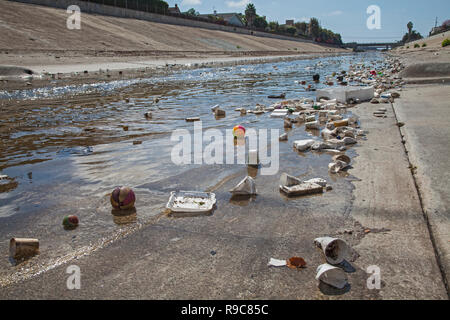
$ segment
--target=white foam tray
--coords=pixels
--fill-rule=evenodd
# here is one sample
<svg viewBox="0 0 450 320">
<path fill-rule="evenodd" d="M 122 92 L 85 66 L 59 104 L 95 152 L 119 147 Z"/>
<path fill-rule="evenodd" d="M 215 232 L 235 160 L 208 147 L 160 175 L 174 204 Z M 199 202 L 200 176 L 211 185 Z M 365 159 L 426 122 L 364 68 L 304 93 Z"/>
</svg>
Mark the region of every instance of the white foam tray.
<svg viewBox="0 0 450 320">
<path fill-rule="evenodd" d="M 172 191 L 169 200 L 166 206 L 171 212 L 200 213 L 206 213 L 212 211 L 213 208 L 216 202 L 216 198 L 214 193 L 201 192 L 191 191 Z"/>
</svg>

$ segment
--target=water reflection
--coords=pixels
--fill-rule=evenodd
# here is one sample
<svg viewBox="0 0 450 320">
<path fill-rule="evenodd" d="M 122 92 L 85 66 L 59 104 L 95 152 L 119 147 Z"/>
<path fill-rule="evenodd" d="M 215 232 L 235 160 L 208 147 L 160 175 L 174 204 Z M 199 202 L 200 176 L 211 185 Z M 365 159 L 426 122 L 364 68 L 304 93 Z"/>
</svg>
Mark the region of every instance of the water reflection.
<svg viewBox="0 0 450 320">
<path fill-rule="evenodd" d="M 129 224 L 134 223 L 137 221 L 137 212 L 136 208 L 132 207 L 134 208 L 126 209 L 127 210 L 113 209 L 111 211 L 111 215 L 112 213 L 114 223 L 120 226 Z"/>
</svg>

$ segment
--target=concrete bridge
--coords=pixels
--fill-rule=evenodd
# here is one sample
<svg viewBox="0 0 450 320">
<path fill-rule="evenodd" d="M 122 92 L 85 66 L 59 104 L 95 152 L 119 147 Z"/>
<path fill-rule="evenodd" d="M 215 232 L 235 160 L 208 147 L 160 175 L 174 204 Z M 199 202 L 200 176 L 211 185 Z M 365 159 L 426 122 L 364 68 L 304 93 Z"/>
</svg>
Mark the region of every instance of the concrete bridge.
<svg viewBox="0 0 450 320">
<path fill-rule="evenodd" d="M 359 48 L 379 48 L 392 49 L 396 47 L 401 46 L 404 44 L 400 42 L 390 42 L 370 43 L 359 43 L 354 42 L 350 43 L 345 43 L 343 47 L 356 49 Z"/>
</svg>

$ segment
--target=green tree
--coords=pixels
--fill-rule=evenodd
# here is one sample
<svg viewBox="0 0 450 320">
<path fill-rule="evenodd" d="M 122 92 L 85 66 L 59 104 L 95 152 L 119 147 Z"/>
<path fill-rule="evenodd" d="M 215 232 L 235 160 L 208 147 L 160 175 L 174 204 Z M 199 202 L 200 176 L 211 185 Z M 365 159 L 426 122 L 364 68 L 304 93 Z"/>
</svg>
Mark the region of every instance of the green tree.
<svg viewBox="0 0 450 320">
<path fill-rule="evenodd" d="M 298 22 L 294 24 L 297 30 L 298 34 L 303 35 L 307 35 L 308 25 L 306 22 Z"/>
<path fill-rule="evenodd" d="M 319 22 L 317 18 L 311 18 L 309 24 L 308 32 L 309 36 L 315 39 L 319 36 L 320 32 L 320 27 Z"/>
<path fill-rule="evenodd" d="M 413 24 L 410 20 L 407 25 L 408 31 L 408 35 L 411 35 L 413 27 Z"/>
<path fill-rule="evenodd" d="M 287 28 L 286 26 L 285 32 L 290 35 L 296 35 L 294 34 L 298 31 L 297 30 L 294 26 L 288 26 Z"/>
<path fill-rule="evenodd" d="M 187 12 L 183 13 L 190 16 L 199 16 L 199 12 L 198 12 L 193 8 L 189 9 Z"/>
<path fill-rule="evenodd" d="M 423 38 L 421 34 L 414 30 L 413 29 L 413 24 L 410 20 L 407 25 L 408 31 L 404 36 L 403 35 L 402 42 L 405 43 L 418 40 Z"/>
<path fill-rule="evenodd" d="M 256 9 L 254 5 L 255 4 L 249 3 L 246 8 L 245 13 L 246 20 L 247 22 L 247 26 L 252 27 L 254 24 L 254 20 L 256 17 Z"/>
<path fill-rule="evenodd" d="M 254 23 L 253 23 L 256 28 L 263 29 L 267 29 L 265 28 L 269 25 L 268 24 L 265 17 L 257 16 L 256 17 L 254 20 Z"/>
<path fill-rule="evenodd" d="M 272 32 L 277 32 L 279 31 L 279 27 L 280 27 L 278 22 L 272 21 L 273 22 L 269 22 L 268 26 Z"/>
</svg>

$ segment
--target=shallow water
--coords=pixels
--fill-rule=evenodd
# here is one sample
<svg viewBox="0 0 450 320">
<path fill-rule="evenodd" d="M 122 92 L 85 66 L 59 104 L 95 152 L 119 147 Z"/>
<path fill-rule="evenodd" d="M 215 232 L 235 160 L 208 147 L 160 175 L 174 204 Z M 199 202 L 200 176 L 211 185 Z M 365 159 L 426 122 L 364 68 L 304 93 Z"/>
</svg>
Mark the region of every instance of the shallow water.
<svg viewBox="0 0 450 320">
<path fill-rule="evenodd" d="M 284 132 L 282 118 L 271 118 L 268 114 L 242 116 L 233 109 L 240 107 L 253 108 L 258 103 L 268 106 L 279 100 L 268 99 L 267 95 L 287 92 L 286 99 L 315 98 L 315 92 L 308 92 L 297 82 L 305 80 L 311 83 L 313 73 L 320 73 L 322 81 L 333 72 L 347 70 L 350 63 L 371 62 L 382 59 L 378 52 L 357 55 L 294 61 L 178 71 L 163 77 L 97 83 L 91 85 L 36 89 L 11 92 L 0 91 L 0 99 L 8 101 L 2 109 L 0 121 L 0 172 L 14 179 L 15 185 L 0 194 L 0 276 L 16 271 L 8 256 L 7 241 L 12 237 L 35 237 L 41 240 L 41 255 L 27 264 L 32 272 L 37 272 L 64 260 L 82 255 L 150 221 L 164 212 L 165 205 L 172 190 L 216 191 L 218 202 L 215 214 L 238 207 L 247 206 L 252 201 L 270 204 L 271 208 L 305 205 L 311 200 L 289 200 L 278 193 L 278 181 L 281 171 L 307 178 L 321 177 L 333 182 L 343 197 L 350 197 L 351 187 L 342 177 L 328 175 L 327 167 L 331 154 L 310 152 L 298 153 L 292 149 L 292 141 L 318 135 L 304 130 L 304 125 L 296 125 L 288 130 L 289 142 L 280 142 L 280 170 L 275 176 L 261 176 L 259 172 L 248 172 L 246 165 L 174 165 L 170 156 L 173 146 L 177 143 L 169 140 L 174 129 L 193 129 L 193 124 L 185 121 L 185 117 L 201 117 L 203 130 L 213 128 L 224 132 L 239 124 L 247 128 L 262 129 L 279 129 L 280 134 Z M 137 213 L 129 216 L 116 216 L 112 214 L 108 194 L 117 185 L 128 185 L 135 189 L 137 196 Z M 248 173 L 256 178 L 259 194 L 257 198 L 246 201 L 233 201 L 227 191 Z M 77 230 L 67 231 L 62 228 L 62 218 L 68 214 L 77 214 L 81 223 Z M 215 119 L 210 107 L 219 104 L 227 113 L 225 118 Z M 147 121 L 143 115 L 147 111 L 152 111 L 153 119 Z M 137 139 L 143 144 L 132 144 Z M 153 98 L 160 98 L 156 104 Z M 326 86 L 320 83 L 317 88 Z"/>
</svg>

